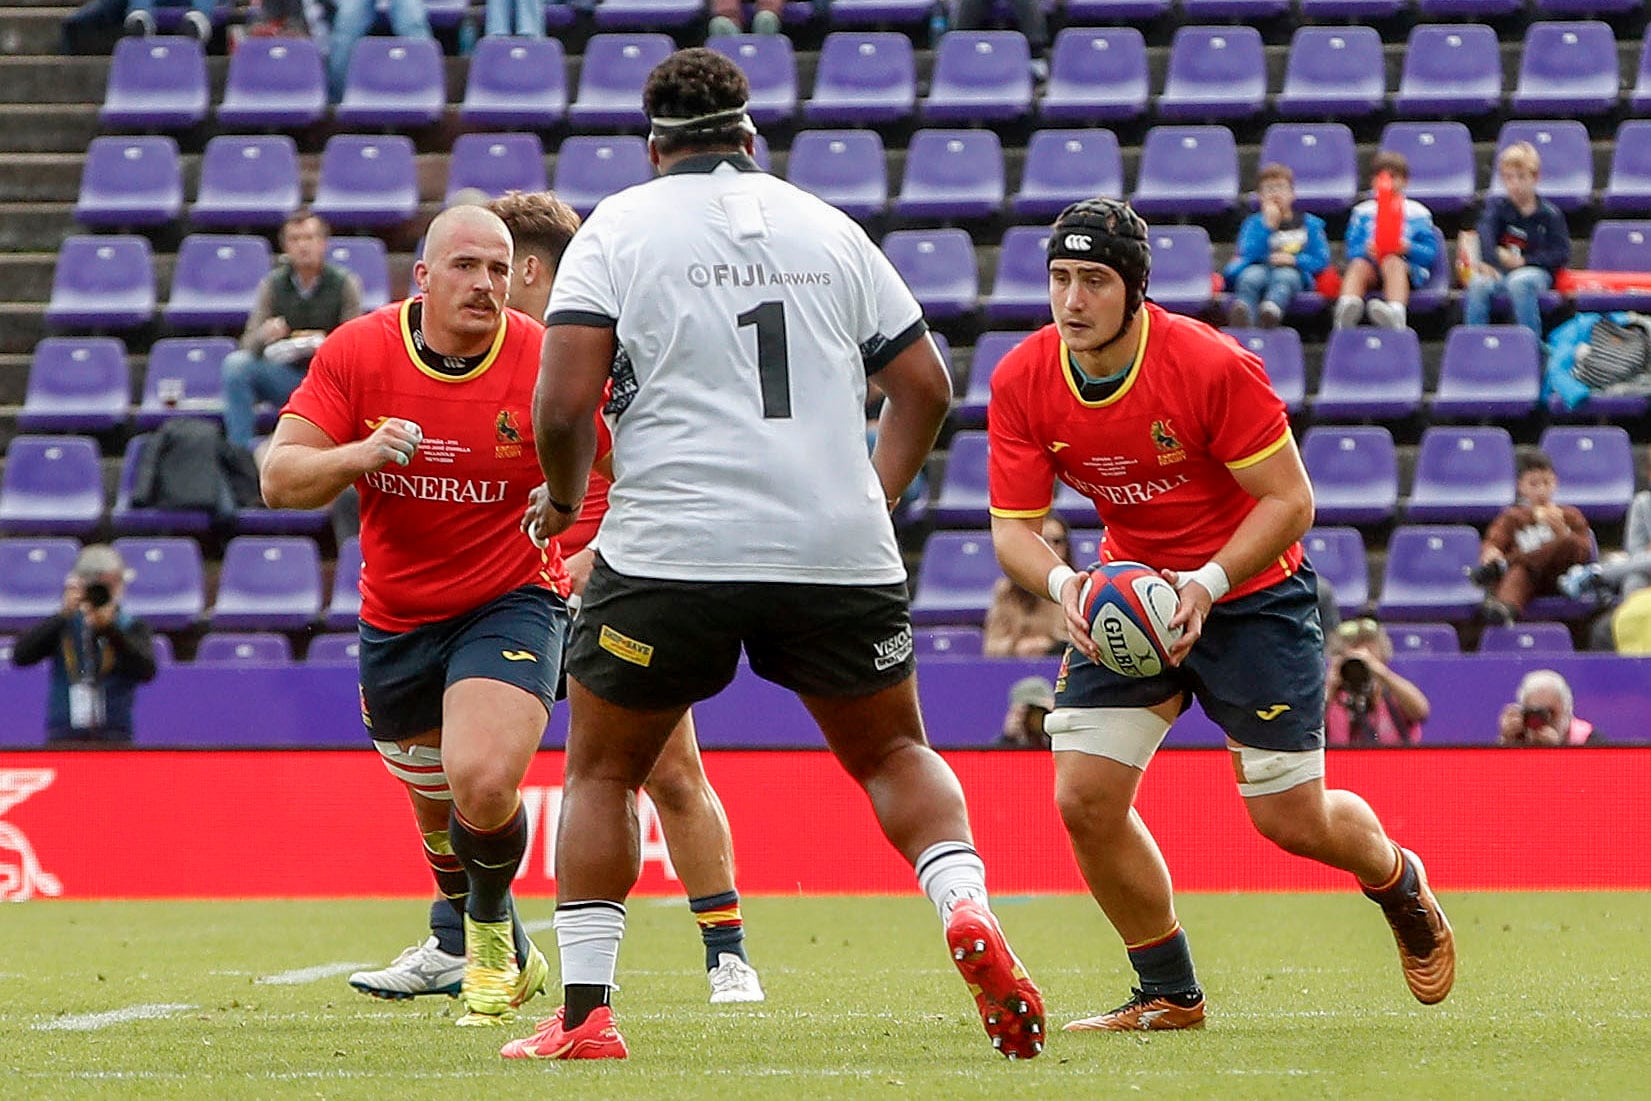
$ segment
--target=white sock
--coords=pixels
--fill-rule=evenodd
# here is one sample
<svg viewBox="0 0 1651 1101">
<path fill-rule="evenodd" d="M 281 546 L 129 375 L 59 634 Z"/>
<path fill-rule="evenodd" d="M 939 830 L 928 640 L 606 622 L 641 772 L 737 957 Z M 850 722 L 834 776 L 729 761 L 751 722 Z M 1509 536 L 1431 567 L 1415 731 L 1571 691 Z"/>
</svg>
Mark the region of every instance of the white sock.
<svg viewBox="0 0 1651 1101">
<path fill-rule="evenodd" d="M 935 906 L 942 922 L 948 921 L 953 904 L 963 899 L 977 899 L 984 903 L 987 899 L 984 864 L 973 846 L 965 841 L 952 840 L 935 843 L 921 853 L 914 865 L 920 887 Z"/>
<path fill-rule="evenodd" d="M 1388 305 L 1397 320 L 1399 329 L 1407 327 L 1407 305 L 1403 303 L 1389 302 Z"/>
<path fill-rule="evenodd" d="M 613 987 L 619 945 L 625 931 L 626 911 L 622 904 L 602 900 L 590 900 L 559 904 L 553 920 L 560 952 L 561 980 L 564 985 L 599 985 Z"/>
</svg>

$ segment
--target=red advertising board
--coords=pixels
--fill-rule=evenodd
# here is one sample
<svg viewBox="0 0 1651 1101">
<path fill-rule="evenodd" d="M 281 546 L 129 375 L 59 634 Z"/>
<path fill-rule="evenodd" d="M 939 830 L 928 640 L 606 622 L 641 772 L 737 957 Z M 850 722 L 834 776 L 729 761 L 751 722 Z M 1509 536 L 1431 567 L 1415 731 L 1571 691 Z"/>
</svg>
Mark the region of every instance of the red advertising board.
<svg viewBox="0 0 1651 1101">
<path fill-rule="evenodd" d="M 404 795 L 371 751 L 0 753 L 0 898 L 182 898 L 424 896 L 431 887 Z M 1331 753 L 1329 782 L 1363 793 L 1399 840 L 1423 853 L 1436 886 L 1446 889 L 1650 889 L 1651 748 L 1535 750 L 1425 749 Z M 707 769 L 725 804 L 735 838 L 742 892 L 881 893 L 915 890 L 911 872 L 883 841 L 864 798 L 823 751 L 720 752 L 706 754 Z M 1138 807 L 1161 844 L 1180 891 L 1341 890 L 1347 877 L 1277 851 L 1250 829 L 1223 750 L 1161 752 L 1145 780 Z M 946 755 L 964 783 L 993 889 L 999 894 L 1083 891 L 1051 798 L 1051 760 L 1039 753 L 959 752 Z M 550 854 L 560 800 L 561 754 L 545 751 L 531 769 L 524 792 L 534 835 L 517 887 L 524 896 L 554 893 Z M 678 891 L 652 807 L 644 804 L 644 893 Z"/>
</svg>

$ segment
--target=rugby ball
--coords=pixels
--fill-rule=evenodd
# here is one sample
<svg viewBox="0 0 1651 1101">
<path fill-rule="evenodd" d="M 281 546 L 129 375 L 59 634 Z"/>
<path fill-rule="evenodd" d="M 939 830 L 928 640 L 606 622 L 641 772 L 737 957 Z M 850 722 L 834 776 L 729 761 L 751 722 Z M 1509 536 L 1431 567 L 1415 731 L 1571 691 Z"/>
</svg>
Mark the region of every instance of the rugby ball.
<svg viewBox="0 0 1651 1101">
<path fill-rule="evenodd" d="M 1099 649 L 1101 664 L 1119 675 L 1141 678 L 1155 676 L 1169 668 L 1168 652 L 1183 630 L 1168 627 L 1178 605 L 1178 592 L 1153 569 L 1139 562 L 1119 561 L 1103 564 L 1090 571 L 1080 591 L 1079 606 L 1090 625 L 1091 636 Z"/>
</svg>

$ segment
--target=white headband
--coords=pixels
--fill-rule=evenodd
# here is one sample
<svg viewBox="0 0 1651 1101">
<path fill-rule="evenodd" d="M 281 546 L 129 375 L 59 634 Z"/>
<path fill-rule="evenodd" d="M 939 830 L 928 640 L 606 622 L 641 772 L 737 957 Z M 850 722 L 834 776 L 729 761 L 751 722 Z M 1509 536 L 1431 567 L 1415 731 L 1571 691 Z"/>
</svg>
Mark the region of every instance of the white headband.
<svg viewBox="0 0 1651 1101">
<path fill-rule="evenodd" d="M 737 124 L 740 130 L 754 136 L 757 131 L 747 112 L 747 104 L 743 103 L 736 107 L 691 118 L 656 117 L 649 120 L 654 137 L 674 136 L 686 131 L 719 129 L 730 124 Z"/>
</svg>

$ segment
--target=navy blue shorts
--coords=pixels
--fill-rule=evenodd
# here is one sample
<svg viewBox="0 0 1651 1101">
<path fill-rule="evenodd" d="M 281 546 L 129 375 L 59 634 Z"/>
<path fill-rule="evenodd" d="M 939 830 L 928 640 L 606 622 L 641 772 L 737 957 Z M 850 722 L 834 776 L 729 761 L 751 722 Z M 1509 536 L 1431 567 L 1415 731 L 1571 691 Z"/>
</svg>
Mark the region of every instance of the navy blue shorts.
<svg viewBox="0 0 1651 1101">
<path fill-rule="evenodd" d="M 1308 751 L 1324 746 L 1325 669 L 1315 574 L 1306 561 L 1294 575 L 1262 590 L 1214 606 L 1197 641 L 1180 667 L 1149 678 L 1128 678 L 1091 662 L 1069 646 L 1056 687 L 1056 708 L 1147 708 L 1185 693 L 1197 699 L 1209 717 L 1235 741 L 1248 747 L 1285 752 Z"/>
<path fill-rule="evenodd" d="M 500 681 L 536 695 L 550 712 L 554 699 L 569 627 L 569 614 L 564 600 L 554 592 L 538 586 L 526 586 L 508 592 L 467 613 L 402 632 L 390 632 L 360 622 L 360 684 L 363 721 L 374 740 L 398 741 L 442 726 L 442 701 L 446 688 L 457 681 L 476 678 Z"/>
</svg>

